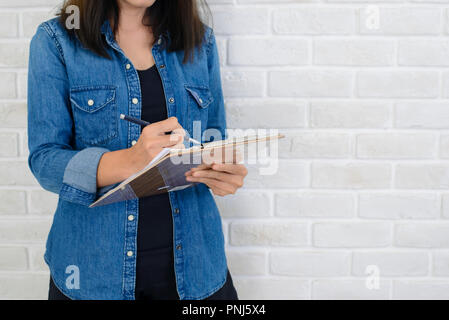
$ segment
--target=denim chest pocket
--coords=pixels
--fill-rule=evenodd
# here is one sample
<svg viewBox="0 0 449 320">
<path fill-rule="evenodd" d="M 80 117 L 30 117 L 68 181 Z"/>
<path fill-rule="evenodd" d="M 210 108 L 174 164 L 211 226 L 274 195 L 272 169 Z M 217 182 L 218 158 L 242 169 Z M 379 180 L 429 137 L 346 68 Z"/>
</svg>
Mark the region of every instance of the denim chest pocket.
<svg viewBox="0 0 449 320">
<path fill-rule="evenodd" d="M 115 95 L 116 95 L 116 88 L 113 86 L 88 86 L 84 87 L 75 87 L 70 90 L 70 98 L 72 106 L 75 128 L 76 140 L 86 145 L 93 146 L 106 144 L 118 135 L 117 110 Z"/>
<path fill-rule="evenodd" d="M 189 117 L 191 121 L 189 121 L 189 126 L 193 126 L 193 121 L 201 121 L 201 129 L 202 131 L 206 129 L 208 116 L 208 108 L 213 101 L 214 100 L 211 92 L 209 88 L 205 86 L 201 86 L 185 85 L 186 92 L 187 96 L 188 105 Z"/>
</svg>

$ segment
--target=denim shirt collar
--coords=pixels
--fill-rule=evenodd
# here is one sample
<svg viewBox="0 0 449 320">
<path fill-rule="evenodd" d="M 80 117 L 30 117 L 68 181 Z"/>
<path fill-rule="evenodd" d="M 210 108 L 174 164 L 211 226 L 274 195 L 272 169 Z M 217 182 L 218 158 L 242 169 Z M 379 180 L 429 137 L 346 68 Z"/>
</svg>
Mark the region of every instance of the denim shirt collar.
<svg viewBox="0 0 449 320">
<path fill-rule="evenodd" d="M 106 19 L 103 23 L 101 27 L 101 33 L 105 35 L 105 37 L 106 41 L 109 45 L 117 50 L 121 51 L 120 47 L 118 45 L 115 40 L 115 39 L 110 23 L 108 19 Z M 167 45 L 168 44 L 170 43 L 170 36 L 168 31 L 165 31 L 159 38 L 158 40 L 162 40 L 164 37 Z"/>
<path fill-rule="evenodd" d="M 105 35 L 105 39 L 108 44 L 116 50 L 121 52 L 121 50 L 116 41 L 113 33 L 112 30 L 110 23 L 108 19 L 106 19 L 102 25 L 101 28 L 101 33 Z"/>
</svg>

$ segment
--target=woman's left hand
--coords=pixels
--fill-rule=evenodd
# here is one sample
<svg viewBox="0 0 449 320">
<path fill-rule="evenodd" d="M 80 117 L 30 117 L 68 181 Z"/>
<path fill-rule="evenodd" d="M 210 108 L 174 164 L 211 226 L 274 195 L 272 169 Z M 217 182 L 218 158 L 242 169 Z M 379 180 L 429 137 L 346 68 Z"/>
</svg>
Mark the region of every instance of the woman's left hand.
<svg viewBox="0 0 449 320">
<path fill-rule="evenodd" d="M 224 196 L 231 194 L 235 194 L 237 190 L 243 186 L 245 177 L 247 176 L 248 172 L 245 166 L 240 164 L 235 164 L 221 163 L 223 164 L 202 165 L 196 168 L 191 169 L 190 171 L 186 173 L 186 180 L 190 182 L 204 183 L 212 190 L 215 195 Z"/>
</svg>

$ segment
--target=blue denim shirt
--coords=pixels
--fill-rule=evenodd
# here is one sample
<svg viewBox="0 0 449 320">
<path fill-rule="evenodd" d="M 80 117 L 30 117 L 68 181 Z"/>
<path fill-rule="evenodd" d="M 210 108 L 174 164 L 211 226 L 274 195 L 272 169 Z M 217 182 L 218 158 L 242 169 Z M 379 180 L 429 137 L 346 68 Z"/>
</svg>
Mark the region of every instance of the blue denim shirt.
<svg viewBox="0 0 449 320">
<path fill-rule="evenodd" d="M 29 68 L 28 109 L 29 149 L 29 166 L 42 187 L 60 195 L 46 247 L 45 257 L 55 284 L 64 294 L 73 299 L 134 299 L 135 288 L 138 211 L 138 199 L 96 208 L 87 207 L 109 188 L 98 189 L 96 179 L 98 162 L 104 153 L 131 147 L 133 142 L 139 139 L 140 127 L 118 119 L 121 113 L 141 118 L 141 94 L 138 74 L 133 65 L 115 41 L 109 23 L 105 22 L 102 29 L 111 59 L 103 58 L 82 47 L 79 41 L 69 35 L 56 18 L 40 25 L 31 42 Z M 227 268 L 221 218 L 210 190 L 203 183 L 191 188 L 169 194 L 174 228 L 173 245 L 177 291 L 181 299 L 203 299 L 220 289 L 226 280 Z M 207 27 L 203 45 L 196 50 L 194 61 L 182 64 L 184 52 L 167 53 L 166 44 L 171 40 L 167 33 L 159 38 L 152 51 L 163 85 L 169 117 L 175 116 L 192 137 L 199 136 L 194 133 L 193 121 L 201 121 L 201 131 L 214 127 L 224 136 L 226 124 L 217 48 L 213 31 Z"/>
</svg>

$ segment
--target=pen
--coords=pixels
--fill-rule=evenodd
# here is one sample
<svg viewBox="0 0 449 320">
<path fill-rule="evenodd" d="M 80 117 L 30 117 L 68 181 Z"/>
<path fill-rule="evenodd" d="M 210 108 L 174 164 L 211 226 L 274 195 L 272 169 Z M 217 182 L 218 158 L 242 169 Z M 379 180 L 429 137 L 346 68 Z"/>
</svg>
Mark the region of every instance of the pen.
<svg viewBox="0 0 449 320">
<path fill-rule="evenodd" d="M 124 114 L 120 114 L 120 119 L 136 124 L 144 127 L 150 125 L 150 123 L 146 121 L 132 117 L 129 116 Z M 188 141 L 193 143 L 196 144 L 201 145 L 202 148 L 203 146 L 203 144 L 195 139 L 189 138 Z"/>
</svg>

